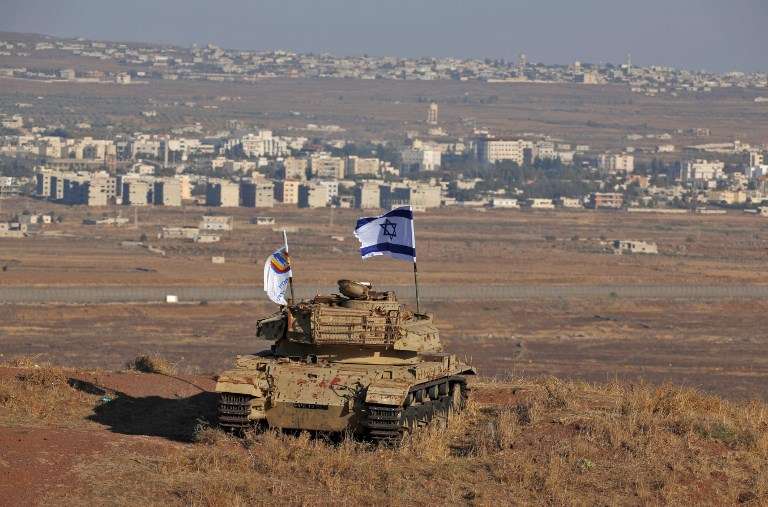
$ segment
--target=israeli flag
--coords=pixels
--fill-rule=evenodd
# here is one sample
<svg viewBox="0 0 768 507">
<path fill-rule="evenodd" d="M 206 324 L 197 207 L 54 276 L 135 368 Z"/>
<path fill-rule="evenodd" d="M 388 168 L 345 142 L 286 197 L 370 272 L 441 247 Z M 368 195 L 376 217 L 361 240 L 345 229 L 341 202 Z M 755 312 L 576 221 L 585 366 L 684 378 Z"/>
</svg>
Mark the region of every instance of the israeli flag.
<svg viewBox="0 0 768 507">
<path fill-rule="evenodd" d="M 410 206 L 397 208 L 380 216 L 362 218 L 358 220 L 354 233 L 361 244 L 360 252 L 363 259 L 380 255 L 385 255 L 397 259 L 416 262 L 415 237 L 413 223 L 413 213 Z"/>
</svg>

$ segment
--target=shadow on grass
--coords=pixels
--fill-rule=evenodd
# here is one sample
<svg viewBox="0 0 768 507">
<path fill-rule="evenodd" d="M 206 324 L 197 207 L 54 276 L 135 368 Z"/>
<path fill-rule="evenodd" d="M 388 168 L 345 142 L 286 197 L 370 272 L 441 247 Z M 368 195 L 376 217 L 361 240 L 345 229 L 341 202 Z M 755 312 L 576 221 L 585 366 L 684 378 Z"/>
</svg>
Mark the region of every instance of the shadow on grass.
<svg viewBox="0 0 768 507">
<path fill-rule="evenodd" d="M 179 442 L 193 442 L 195 435 L 195 428 L 200 422 L 213 423 L 216 419 L 216 411 L 217 397 L 215 393 L 204 391 L 186 398 L 166 398 L 158 396 L 132 397 L 124 393 L 105 389 L 86 381 L 70 379 L 70 386 L 89 394 L 108 395 L 110 399 L 96 406 L 92 415 L 88 416 L 89 420 L 108 426 L 111 432 L 130 435 L 156 436 Z"/>
</svg>

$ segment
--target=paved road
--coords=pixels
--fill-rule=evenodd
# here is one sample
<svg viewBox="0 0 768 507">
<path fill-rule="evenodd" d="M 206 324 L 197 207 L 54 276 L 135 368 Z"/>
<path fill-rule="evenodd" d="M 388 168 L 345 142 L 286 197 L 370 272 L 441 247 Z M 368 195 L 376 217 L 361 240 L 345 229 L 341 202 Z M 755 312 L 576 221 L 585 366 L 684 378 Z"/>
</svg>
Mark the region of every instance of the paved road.
<svg viewBox="0 0 768 507">
<path fill-rule="evenodd" d="M 768 286 L 749 285 L 745 286 L 725 285 L 721 286 L 633 285 L 588 285 L 568 286 L 546 285 L 501 285 L 483 286 L 461 285 L 424 285 L 419 288 L 421 301 L 463 300 L 470 301 L 524 299 L 529 298 L 592 298 L 611 297 L 634 298 L 703 298 L 707 299 L 728 298 L 768 298 Z M 81 287 L 0 287 L 0 303 L 98 303 L 121 302 L 150 302 L 165 301 L 167 294 L 178 295 L 179 302 L 265 300 L 264 292 L 258 287 L 188 286 L 184 287 L 116 286 L 85 286 Z M 412 286 L 392 286 L 403 300 L 414 300 L 414 291 Z M 308 288 L 298 287 L 297 297 L 308 297 L 314 295 Z M 320 287 L 319 292 L 337 292 L 336 287 Z"/>
</svg>

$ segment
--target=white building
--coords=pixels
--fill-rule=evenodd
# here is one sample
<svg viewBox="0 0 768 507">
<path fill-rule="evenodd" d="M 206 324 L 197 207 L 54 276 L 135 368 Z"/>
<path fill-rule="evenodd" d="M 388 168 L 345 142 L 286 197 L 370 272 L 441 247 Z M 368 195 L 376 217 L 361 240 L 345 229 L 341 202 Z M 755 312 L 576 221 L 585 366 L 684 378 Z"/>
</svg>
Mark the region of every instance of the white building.
<svg viewBox="0 0 768 507">
<path fill-rule="evenodd" d="M 420 172 L 437 170 L 441 167 L 442 155 L 440 150 L 434 147 L 422 146 L 424 147 L 407 149 L 401 152 L 402 164 L 405 172 Z"/>
<path fill-rule="evenodd" d="M 202 231 L 232 231 L 234 222 L 233 217 L 231 216 L 205 215 L 199 225 L 199 229 Z"/>
<path fill-rule="evenodd" d="M 492 207 L 496 208 L 500 208 L 519 209 L 520 205 L 517 198 L 504 198 L 494 197 L 492 200 Z"/>
<path fill-rule="evenodd" d="M 476 154 L 478 159 L 482 162 L 492 164 L 501 161 L 511 161 L 523 166 L 525 160 L 525 155 L 526 149 L 533 150 L 533 143 L 523 140 L 505 140 L 484 136 L 475 140 Z"/>
<path fill-rule="evenodd" d="M 725 164 L 721 161 L 710 161 L 697 159 L 692 161 L 685 162 L 682 167 L 681 178 L 684 183 L 697 182 L 713 182 L 723 177 Z"/>
<path fill-rule="evenodd" d="M 599 156 L 598 167 L 604 174 L 627 173 L 632 173 L 634 170 L 634 156 L 629 154 L 603 154 Z"/>
<path fill-rule="evenodd" d="M 289 153 L 287 142 L 277 137 L 273 136 L 272 131 L 268 130 L 260 130 L 255 134 L 249 134 L 241 138 L 239 142 L 245 155 L 252 158 L 257 157 L 278 157 L 286 155 Z"/>
</svg>

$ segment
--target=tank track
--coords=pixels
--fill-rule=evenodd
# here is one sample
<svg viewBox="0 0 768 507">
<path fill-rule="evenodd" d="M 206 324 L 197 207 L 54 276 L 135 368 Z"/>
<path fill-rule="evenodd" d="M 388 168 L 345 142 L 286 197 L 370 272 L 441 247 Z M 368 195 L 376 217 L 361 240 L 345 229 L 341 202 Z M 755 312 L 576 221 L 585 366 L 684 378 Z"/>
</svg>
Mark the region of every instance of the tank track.
<svg viewBox="0 0 768 507">
<path fill-rule="evenodd" d="M 218 403 L 218 421 L 220 426 L 231 429 L 240 429 L 248 427 L 250 424 L 248 417 L 251 411 L 251 404 L 252 396 L 239 394 L 227 393 L 220 393 Z"/>
<path fill-rule="evenodd" d="M 399 441 L 406 434 L 411 433 L 437 419 L 447 421 L 450 410 L 461 410 L 464 406 L 468 397 L 469 393 L 465 378 L 459 376 L 441 379 L 435 381 L 414 386 L 410 389 L 404 406 L 391 406 L 375 404 L 366 404 L 363 425 L 367 437 L 374 441 L 385 442 L 392 442 Z M 454 396 L 455 388 L 460 391 Z"/>
</svg>

